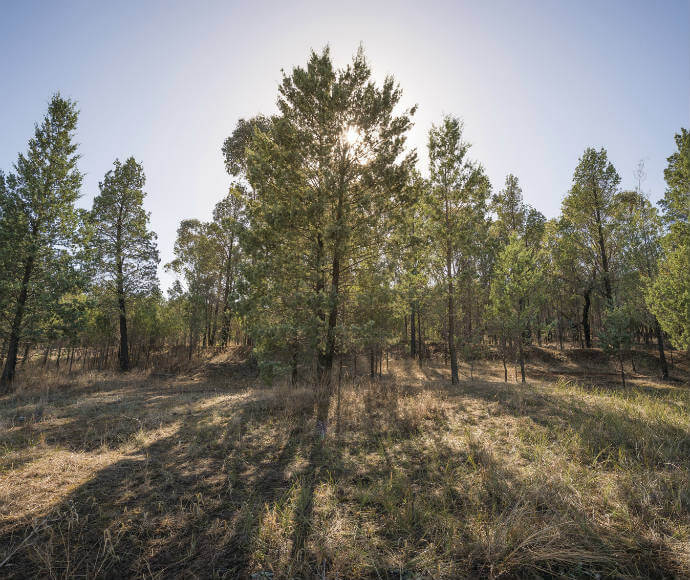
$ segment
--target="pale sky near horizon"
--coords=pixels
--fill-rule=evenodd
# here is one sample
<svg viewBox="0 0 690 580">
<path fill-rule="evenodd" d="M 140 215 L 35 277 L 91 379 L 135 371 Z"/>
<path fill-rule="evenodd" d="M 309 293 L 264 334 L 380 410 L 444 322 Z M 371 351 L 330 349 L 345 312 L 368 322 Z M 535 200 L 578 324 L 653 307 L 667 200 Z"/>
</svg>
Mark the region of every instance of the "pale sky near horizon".
<svg viewBox="0 0 690 580">
<path fill-rule="evenodd" d="M 43 2 L 1 0 L 0 5 L 0 169 L 10 170 L 19 150 L 24 152 L 34 124 L 43 117 L 50 95 L 57 91 L 79 102 L 80 169 L 86 174 L 80 205 L 89 208 L 100 181 L 116 157 L 135 156 L 144 166 L 147 177 L 145 204 L 159 238 L 162 287 L 167 288 L 173 279 L 161 266 L 171 259 L 176 230 L 182 218 L 210 219 L 212 207 L 224 195 L 229 184 L 219 149 L 239 118 L 274 111 L 281 71 L 306 63 L 310 50 L 329 44 L 336 64 L 345 65 L 362 42 L 377 80 L 391 73 L 403 88 L 403 105 L 420 105 L 408 143 L 419 151 L 421 169 L 426 172 L 426 135 L 431 124 L 447 113 L 463 118 L 472 156 L 485 166 L 495 191 L 501 188 L 507 172 L 519 176 L 526 201 L 550 217 L 556 216 L 580 155 L 587 146 L 606 147 L 625 187 L 634 187 L 634 168 L 644 159 L 648 177 L 643 187 L 655 202 L 663 195 L 666 158 L 674 151 L 674 134 L 690 124 L 690 1 L 562 1 L 384 2 L 375 0 L 343 2 L 308 1 L 282 2 L 65 1 Z"/>
</svg>

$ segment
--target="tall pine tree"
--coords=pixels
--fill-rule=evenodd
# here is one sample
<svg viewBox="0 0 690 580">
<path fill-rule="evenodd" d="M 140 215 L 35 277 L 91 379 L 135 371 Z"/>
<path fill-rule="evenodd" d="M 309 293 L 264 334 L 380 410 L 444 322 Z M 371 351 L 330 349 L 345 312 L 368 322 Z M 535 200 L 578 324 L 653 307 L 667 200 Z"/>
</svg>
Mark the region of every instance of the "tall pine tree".
<svg viewBox="0 0 690 580">
<path fill-rule="evenodd" d="M 437 260 L 446 291 L 447 309 L 447 341 L 451 367 L 451 380 L 453 384 L 459 383 L 456 343 L 456 311 L 457 307 L 455 281 L 476 250 L 475 244 L 479 231 L 485 224 L 486 204 L 489 192 L 489 182 L 480 165 L 470 160 L 467 154 L 470 146 L 462 137 L 463 126 L 459 119 L 447 116 L 440 125 L 431 128 L 429 135 L 430 187 L 426 202 L 429 216 L 428 225 L 431 231 L 431 237 L 438 242 Z"/>
<path fill-rule="evenodd" d="M 78 112 L 75 103 L 56 94 L 50 101 L 47 112 L 41 124 L 36 126 L 26 154 L 20 154 L 11 174 L 2 180 L 0 208 L 1 273 L 3 300 L 10 316 L 7 355 L 0 382 L 0 392 L 9 390 L 15 374 L 19 344 L 24 332 L 27 311 L 45 311 L 58 302 L 61 294 L 67 289 L 57 281 L 67 269 L 57 270 L 51 267 L 60 260 L 68 259 L 74 246 L 74 234 L 77 229 L 78 215 L 74 205 L 78 197 L 83 177 L 77 168 L 78 155 L 74 136 L 77 126 Z"/>
<path fill-rule="evenodd" d="M 145 177 L 142 165 L 131 156 L 123 163 L 118 160 L 114 161 L 114 168 L 106 173 L 103 181 L 99 184 L 100 193 L 93 201 L 92 219 L 94 230 L 93 240 L 98 272 L 116 301 L 120 333 L 119 366 L 123 372 L 130 368 L 127 323 L 127 304 L 130 297 L 148 293 L 157 287 L 157 266 L 159 259 L 156 244 L 156 234 L 149 230 L 149 215 L 143 208 Z"/>
<path fill-rule="evenodd" d="M 321 54 L 312 53 L 306 68 L 298 67 L 284 77 L 279 90 L 279 116 L 274 119 L 269 131 L 255 130 L 248 157 L 248 178 L 256 194 L 247 207 L 252 229 L 251 250 L 265 259 L 253 261 L 262 271 L 263 286 L 273 292 L 285 296 L 303 293 L 301 320 L 306 320 L 307 340 L 316 352 L 317 380 L 328 392 L 343 298 L 343 277 L 354 273 L 363 261 L 377 259 L 383 219 L 388 207 L 404 188 L 415 156 L 404 156 L 405 135 L 410 127 L 412 110 L 394 113 L 402 94 L 393 79 L 388 77 L 379 88 L 371 79 L 371 71 L 361 49 L 347 68 L 335 69 L 327 47 Z"/>
</svg>

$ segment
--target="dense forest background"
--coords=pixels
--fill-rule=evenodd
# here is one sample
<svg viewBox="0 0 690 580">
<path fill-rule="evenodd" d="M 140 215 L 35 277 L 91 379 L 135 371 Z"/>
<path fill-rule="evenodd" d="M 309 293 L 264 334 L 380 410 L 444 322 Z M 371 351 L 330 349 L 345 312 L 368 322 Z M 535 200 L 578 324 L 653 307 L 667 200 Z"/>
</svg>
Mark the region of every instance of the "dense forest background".
<svg viewBox="0 0 690 580">
<path fill-rule="evenodd" d="M 515 368 L 524 383 L 531 345 L 549 343 L 561 349 L 601 347 L 616 361 L 624 384 L 626 366 L 635 366 L 635 344 L 658 348 L 659 376 L 669 378 L 669 350 L 690 348 L 690 132 L 680 128 L 664 175 L 667 187 L 657 209 L 646 196 L 644 165 L 639 165 L 635 190 L 621 190 L 619 174 L 602 146 L 587 148 L 573 164 L 572 186 L 563 199 L 561 215 L 549 220 L 523 200 L 519 177 L 508 174 L 503 184 L 492 184 L 463 135 L 463 121 L 453 116 L 441 117 L 428 133 L 428 167 L 421 168 L 406 141 L 416 109 L 400 109 L 401 89 L 391 77 L 377 86 L 361 49 L 346 68 L 337 69 L 327 48 L 282 77 L 276 115 L 240 119 L 221 149 L 230 179 L 229 192 L 216 203 L 211 221 L 185 220 L 179 225 L 174 260 L 164 266 L 178 277 L 165 297 L 157 282 L 158 251 L 144 206 L 145 176 L 143 164 L 132 157 L 116 161 L 103 178 L 91 211 L 76 208 L 82 184 L 77 143 L 78 104 L 55 94 L 26 149 L 7 173 L 0 173 L 0 315 L 1 391 L 10 392 L 21 370 L 36 364 L 69 373 L 81 369 L 179 368 L 210 350 L 236 343 L 250 346 L 260 374 L 267 382 L 278 376 L 328 387 L 343 362 L 366 354 L 370 375 L 378 375 L 390 352 L 419 359 L 441 358 L 450 366 L 452 382 L 457 384 L 461 365 L 489 356 L 501 359 L 506 382 Z"/>
</svg>

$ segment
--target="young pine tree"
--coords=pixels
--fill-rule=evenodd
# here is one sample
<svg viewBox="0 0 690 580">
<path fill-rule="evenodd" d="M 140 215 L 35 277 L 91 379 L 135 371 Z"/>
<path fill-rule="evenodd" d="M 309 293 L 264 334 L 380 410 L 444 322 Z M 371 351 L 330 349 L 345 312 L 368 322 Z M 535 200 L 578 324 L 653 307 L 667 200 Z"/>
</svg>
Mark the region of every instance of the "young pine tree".
<svg viewBox="0 0 690 580">
<path fill-rule="evenodd" d="M 518 179 L 515 175 L 509 174 L 506 179 L 504 188 L 497 193 L 492 198 L 490 208 L 496 215 L 496 219 L 491 226 L 502 247 L 508 243 L 511 233 L 516 233 L 521 236 L 524 232 L 528 209 L 523 200 L 522 188 L 520 187 Z"/>
<path fill-rule="evenodd" d="M 239 238 L 245 226 L 244 219 L 244 206 L 247 194 L 244 188 L 238 183 L 231 187 L 227 196 L 217 203 L 213 212 L 213 226 L 212 234 L 216 240 L 222 256 L 221 265 L 222 275 L 222 294 L 219 303 L 222 310 L 221 335 L 221 342 L 224 347 L 227 343 L 230 336 L 230 325 L 233 314 L 233 300 L 236 293 L 240 267 L 240 251 Z"/>
<path fill-rule="evenodd" d="M 106 173 L 104 179 L 99 185 L 100 193 L 94 200 L 91 216 L 94 229 L 93 241 L 98 273 L 117 303 L 120 337 L 119 364 L 121 371 L 127 371 L 130 367 L 127 325 L 127 303 L 132 296 L 151 292 L 157 285 L 156 269 L 159 260 L 155 233 L 149 230 L 149 215 L 143 207 L 145 177 L 142 165 L 131 156 L 123 163 L 118 160 L 114 161 L 114 168 Z"/>
<path fill-rule="evenodd" d="M 630 349 L 632 342 L 632 319 L 630 313 L 623 307 L 618 306 L 605 312 L 602 328 L 599 334 L 600 343 L 604 352 L 615 356 L 619 363 L 621 376 L 622 386 L 625 387 L 625 380 L 624 361 L 625 355 Z"/>
<path fill-rule="evenodd" d="M 457 309 L 455 281 L 460 269 L 473 252 L 478 233 L 484 224 L 489 184 L 481 166 L 469 160 L 467 155 L 470 145 L 462 139 L 463 126 L 459 119 L 447 116 L 439 126 L 433 126 L 429 134 L 430 186 L 426 202 L 430 235 L 437 248 L 437 259 L 446 289 L 448 350 L 450 357 L 452 385 L 459 383 L 455 332 Z"/>
<path fill-rule="evenodd" d="M 504 368 L 508 343 L 514 345 L 520 366 L 522 383 L 526 381 L 525 372 L 524 347 L 525 340 L 539 310 L 542 298 L 541 291 L 544 285 L 544 278 L 535 250 L 526 247 L 524 241 L 512 234 L 507 244 L 498 257 L 491 286 L 488 313 L 500 335 L 502 348 Z"/>
<path fill-rule="evenodd" d="M 665 354 L 663 333 L 658 319 L 649 309 L 645 299 L 645 291 L 653 285 L 659 273 L 659 260 L 662 255 L 662 224 L 659 214 L 639 188 L 638 190 L 622 192 L 619 196 L 619 217 L 617 226 L 621 231 L 617 237 L 621 240 L 622 270 L 620 289 L 622 296 L 621 302 L 631 308 L 641 324 L 652 328 L 656 336 L 662 379 L 669 379 L 668 366 Z"/>
<path fill-rule="evenodd" d="M 614 253 L 617 247 L 613 234 L 616 212 L 616 195 L 621 178 L 608 158 L 606 149 L 587 148 L 580 159 L 574 173 L 573 184 L 562 204 L 561 228 L 577 263 L 576 269 L 585 271 L 588 277 L 581 287 L 583 301 L 582 322 L 585 342 L 588 348 L 592 345 L 589 327 L 589 313 L 593 291 L 598 288 L 602 289 L 607 308 L 614 308 L 613 265 Z"/>
<path fill-rule="evenodd" d="M 659 321 L 663 329 L 677 348 L 690 349 L 690 132 L 684 128 L 675 138 L 678 150 L 668 158 L 668 165 L 664 173 L 667 186 L 664 198 L 660 203 L 664 210 L 664 220 L 669 230 L 663 241 L 664 252 L 659 264 L 658 275 L 649 288 L 646 297 L 647 304 Z"/>
<path fill-rule="evenodd" d="M 5 177 L 0 185 L 0 279 L 3 307 L 9 316 L 7 356 L 0 381 L 0 392 L 8 392 L 14 378 L 20 340 L 25 330 L 27 312 L 33 312 L 36 318 L 59 301 L 64 285 L 56 283 L 56 277 L 62 274 L 51 267 L 59 259 L 65 260 L 74 246 L 74 233 L 77 229 L 78 217 L 74 204 L 78 197 L 83 177 L 77 168 L 77 145 L 73 141 L 78 115 L 75 103 L 56 94 L 49 103 L 48 111 L 41 124 L 35 127 L 34 137 L 30 139 L 27 154 L 20 154 L 11 174 Z"/>
</svg>

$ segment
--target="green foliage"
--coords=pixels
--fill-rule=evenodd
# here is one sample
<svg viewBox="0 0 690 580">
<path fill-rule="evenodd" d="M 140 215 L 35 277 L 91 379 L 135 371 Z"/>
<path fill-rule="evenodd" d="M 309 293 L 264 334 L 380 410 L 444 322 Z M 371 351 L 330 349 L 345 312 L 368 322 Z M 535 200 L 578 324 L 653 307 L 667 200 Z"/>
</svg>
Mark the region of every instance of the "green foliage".
<svg viewBox="0 0 690 580">
<path fill-rule="evenodd" d="M 613 165 L 609 162 L 606 150 L 587 148 L 580 159 L 574 174 L 572 187 L 563 202 L 562 213 L 565 227 L 570 230 L 569 240 L 576 244 L 579 258 L 591 273 L 592 278 L 601 283 L 603 293 L 609 305 L 613 305 L 613 263 L 616 245 L 613 237 L 615 225 L 615 204 L 620 178 Z"/>
<path fill-rule="evenodd" d="M 511 234 L 508 243 L 498 256 L 491 286 L 488 314 L 493 326 L 503 338 L 520 344 L 526 340 L 527 332 L 534 322 L 540 306 L 545 297 L 542 293 L 544 285 L 544 275 L 540 256 L 533 249 L 526 247 L 523 241 L 515 234 Z"/>
<path fill-rule="evenodd" d="M 632 338 L 633 318 L 630 312 L 624 307 L 617 307 L 606 312 L 603 321 L 603 325 L 599 335 L 600 346 L 606 352 L 622 358 L 624 353 L 629 350 L 632 342 Z"/>
<path fill-rule="evenodd" d="M 665 254 L 660 263 L 658 275 L 648 288 L 645 296 L 650 309 L 659 321 L 675 347 L 686 350 L 690 348 L 690 252 L 687 247 L 671 248 L 667 243 Z"/>
<path fill-rule="evenodd" d="M 668 165 L 664 173 L 667 184 L 666 194 L 660 203 L 664 211 L 664 220 L 669 229 L 662 243 L 664 251 L 658 266 L 658 275 L 649 286 L 645 295 L 649 308 L 655 315 L 675 346 L 684 349 L 690 349 L 690 161 L 690 133 L 684 128 L 674 137 L 678 150 L 668 158 Z"/>
<path fill-rule="evenodd" d="M 432 255 L 438 278 L 446 289 L 447 305 L 447 341 L 450 357 L 452 383 L 458 383 L 458 373 L 456 355 L 456 311 L 457 307 L 456 286 L 461 285 L 470 293 L 483 252 L 483 242 L 486 238 L 488 230 L 486 215 L 490 184 L 481 166 L 467 157 L 470 145 L 462 137 L 463 126 L 459 119 L 447 115 L 439 126 L 432 126 L 429 136 L 430 186 L 426 202 L 427 222 L 430 238 L 437 241 L 435 247 L 438 251 Z"/>
<path fill-rule="evenodd" d="M 606 312 L 603 318 L 602 327 L 599 333 L 599 337 L 600 345 L 604 352 L 614 356 L 619 360 L 622 383 L 625 388 L 624 356 L 626 352 L 629 351 L 632 344 L 632 336 L 634 320 L 632 315 L 628 308 L 618 306 Z"/>
<path fill-rule="evenodd" d="M 143 208 L 145 178 L 143 166 L 130 156 L 124 163 L 115 160 L 113 169 L 106 173 L 103 181 L 99 184 L 100 194 L 95 197 L 91 214 L 93 229 L 92 243 L 94 250 L 99 281 L 112 288 L 113 295 L 117 294 L 119 285 L 127 296 L 151 293 L 157 286 L 157 265 L 159 260 L 155 233 L 149 230 L 150 214 Z"/>
<path fill-rule="evenodd" d="M 677 242 L 686 245 L 690 245 L 690 131 L 681 127 L 681 132 L 675 135 L 677 150 L 668 159 L 668 165 L 664 172 L 667 187 L 664 197 L 659 203 L 664 210 L 664 217 L 671 230 L 671 234 Z"/>
<path fill-rule="evenodd" d="M 19 341 L 25 337 L 37 338 L 38 327 L 49 328 L 62 296 L 73 290 L 79 279 L 75 272 L 76 235 L 79 229 L 79 215 L 74 205 L 78 197 L 83 177 L 77 168 L 77 146 L 73 141 L 77 123 L 78 113 L 75 103 L 56 94 L 50 101 L 47 113 L 41 124 L 36 125 L 33 138 L 29 140 L 27 153 L 19 155 L 13 172 L 0 179 L 0 273 L 0 308 L 8 324 L 0 327 L 8 342 L 7 356 L 1 380 L 2 384 L 9 385 L 14 376 Z"/>
<path fill-rule="evenodd" d="M 0 340 L 4 350 L 3 387 L 12 380 L 20 346 L 88 346 L 106 361 L 119 331 L 120 367 L 128 368 L 128 355 L 147 358 L 156 349 L 181 347 L 191 358 L 199 347 L 225 346 L 234 338 L 252 346 L 262 375 L 268 381 L 291 370 L 294 380 L 303 369 L 326 386 L 336 354 L 368 353 L 373 366 L 387 348 L 401 342 L 413 356 L 439 353 L 450 360 L 452 382 L 458 382 L 458 353 L 469 363 L 499 339 L 504 362 L 509 351 L 519 356 L 524 377 L 524 346 L 557 337 L 591 347 L 591 336 L 598 333 L 603 348 L 620 358 L 633 339 L 657 340 L 662 376 L 668 376 L 663 349 L 666 334 L 677 348 L 690 348 L 690 132 L 681 128 L 665 174 L 667 185 L 660 215 L 642 191 L 642 166 L 636 191 L 619 191 L 620 178 L 604 149 L 587 148 L 578 162 L 559 217 L 549 220 L 525 202 L 518 177 L 509 173 L 501 190 L 494 194 L 481 163 L 471 159 L 461 120 L 448 114 L 428 132 L 429 175 L 416 172 L 416 153 L 405 144 L 416 108 L 401 108 L 402 91 L 391 76 L 377 83 L 361 48 L 346 67 L 336 67 L 327 48 L 283 75 L 278 91 L 276 115 L 240 119 L 221 149 L 232 185 L 215 206 L 211 220 L 185 219 L 178 227 L 173 260 L 165 266 L 178 277 L 165 299 L 157 286 L 158 253 L 145 203 L 143 166 L 131 157 L 107 171 L 90 212 L 75 209 L 82 179 L 74 137 L 78 114 L 74 103 L 55 94 L 28 147 L 9 173 L 0 172 Z"/>
<path fill-rule="evenodd" d="M 247 149 L 251 144 L 256 132 L 263 133 L 269 132 L 272 124 L 272 119 L 266 117 L 261 114 L 249 119 L 239 119 L 232 135 L 226 139 L 223 145 L 222 150 L 225 160 L 225 164 L 228 174 L 240 177 L 246 176 L 247 170 Z"/>
<path fill-rule="evenodd" d="M 412 110 L 394 114 L 402 93 L 390 76 L 378 88 L 371 78 L 371 71 L 360 49 L 350 65 L 340 70 L 334 68 L 329 52 L 326 48 L 321 54 L 312 53 L 306 68 L 298 67 L 284 76 L 279 91 L 278 106 L 280 113 L 265 132 L 255 127 L 252 143 L 246 150 L 249 182 L 255 192 L 248 203 L 247 214 L 252 227 L 245 240 L 245 248 L 250 257 L 247 275 L 257 293 L 250 298 L 251 319 L 255 332 L 262 337 L 271 336 L 266 327 L 288 329 L 287 343 L 316 354 L 319 372 L 327 378 L 332 364 L 344 296 L 342 287 L 345 277 L 354 277 L 367 261 L 377 258 L 377 247 L 387 229 L 386 216 L 404 189 L 415 156 L 404 156 L 405 135 L 411 124 Z"/>
<path fill-rule="evenodd" d="M 119 357 L 121 371 L 129 370 L 129 345 L 127 327 L 127 301 L 134 296 L 143 296 L 157 289 L 157 267 L 159 260 L 155 241 L 157 235 L 148 229 L 149 215 L 143 207 L 145 177 L 142 166 L 131 156 L 123 164 L 118 159 L 114 163 L 114 169 L 107 172 L 103 181 L 99 184 L 100 194 L 95 198 L 91 215 L 93 227 L 93 244 L 97 272 L 102 283 L 117 302 L 120 326 L 120 344 Z"/>
</svg>

